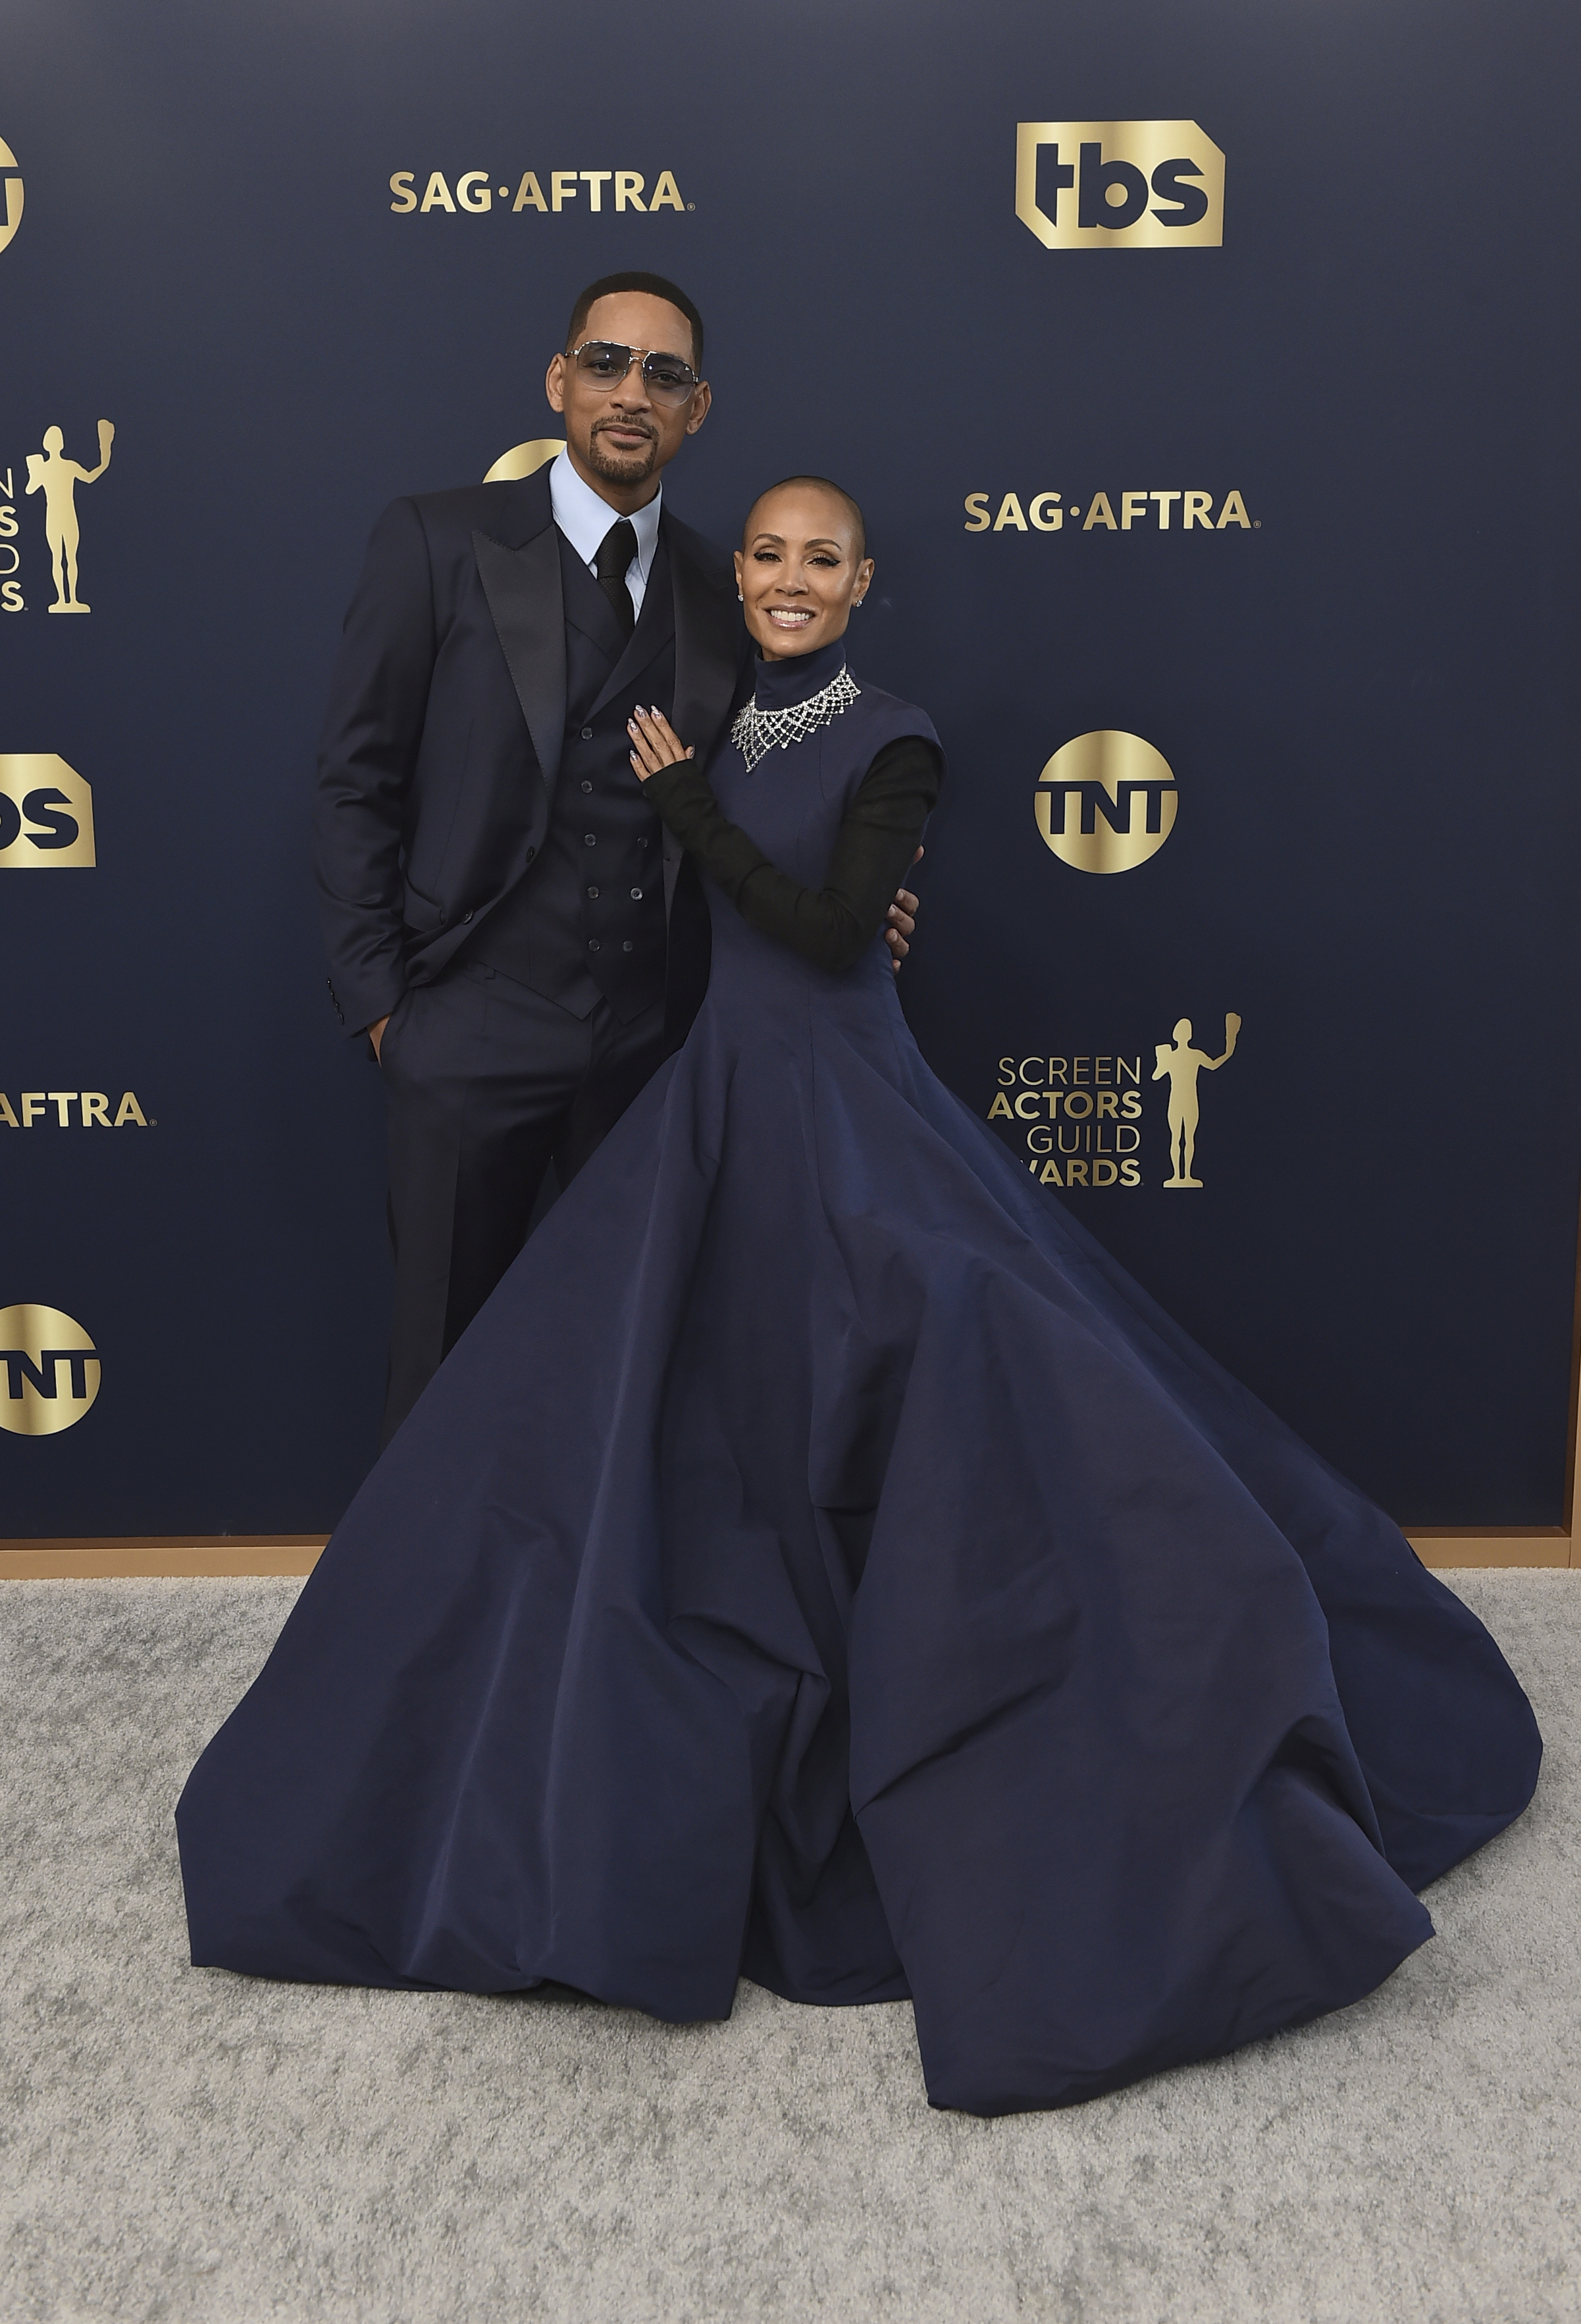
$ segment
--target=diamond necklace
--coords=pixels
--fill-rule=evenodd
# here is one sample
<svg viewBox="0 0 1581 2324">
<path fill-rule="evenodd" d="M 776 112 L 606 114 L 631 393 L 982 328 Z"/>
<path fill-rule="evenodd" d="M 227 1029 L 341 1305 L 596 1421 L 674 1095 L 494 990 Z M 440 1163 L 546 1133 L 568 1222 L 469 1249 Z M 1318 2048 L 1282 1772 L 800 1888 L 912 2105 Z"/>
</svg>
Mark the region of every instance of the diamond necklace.
<svg viewBox="0 0 1581 2324">
<path fill-rule="evenodd" d="M 731 726 L 731 740 L 742 753 L 749 774 L 771 749 L 784 749 L 804 739 L 844 712 L 858 698 L 860 692 L 843 664 L 834 678 L 804 701 L 781 709 L 761 710 L 753 699 L 742 707 Z"/>
</svg>

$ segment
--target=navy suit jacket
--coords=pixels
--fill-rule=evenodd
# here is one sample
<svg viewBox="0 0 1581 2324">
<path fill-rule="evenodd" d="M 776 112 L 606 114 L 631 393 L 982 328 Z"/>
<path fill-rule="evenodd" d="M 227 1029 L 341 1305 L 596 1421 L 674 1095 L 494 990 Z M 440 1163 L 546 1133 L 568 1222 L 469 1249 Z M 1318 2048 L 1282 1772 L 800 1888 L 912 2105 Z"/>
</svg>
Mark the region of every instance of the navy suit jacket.
<svg viewBox="0 0 1581 2324">
<path fill-rule="evenodd" d="M 336 1011 L 350 1034 L 391 1013 L 409 983 L 432 982 L 542 849 L 565 727 L 565 654 L 559 552 L 546 467 L 529 478 L 398 500 L 379 519 L 346 619 L 320 746 L 313 854 Z M 665 511 L 660 522 L 672 578 L 676 662 L 672 723 L 704 761 L 748 682 L 749 651 L 729 558 Z M 690 1017 L 706 978 L 706 914 L 694 876 L 666 833 L 664 856 L 673 1020 Z M 622 659 L 610 676 L 609 695 L 635 676 Z"/>
</svg>

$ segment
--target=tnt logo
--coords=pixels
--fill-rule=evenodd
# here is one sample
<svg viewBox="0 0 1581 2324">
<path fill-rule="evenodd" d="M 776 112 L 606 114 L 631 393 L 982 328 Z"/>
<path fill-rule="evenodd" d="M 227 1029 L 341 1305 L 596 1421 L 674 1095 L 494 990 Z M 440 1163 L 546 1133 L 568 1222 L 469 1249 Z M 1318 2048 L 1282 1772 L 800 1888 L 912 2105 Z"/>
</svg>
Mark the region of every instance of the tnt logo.
<svg viewBox="0 0 1581 2324">
<path fill-rule="evenodd" d="M 57 753 L 0 753 L 0 868 L 93 868 L 96 862 L 91 787 Z"/>
<path fill-rule="evenodd" d="M 15 235 L 23 217 L 24 189 L 14 155 L 4 140 L 0 140 L 0 251 L 4 250 Z"/>
<path fill-rule="evenodd" d="M 69 1315 L 41 1305 L 17 1305 L 0 1309 L 0 1428 L 18 1435 L 37 1436 L 60 1433 L 83 1417 L 95 1401 L 100 1383 L 100 1363 L 90 1335 Z"/>
<path fill-rule="evenodd" d="M 1171 768 L 1158 752 L 1142 738 L 1121 731 L 1104 730 L 1089 733 L 1067 742 L 1047 761 L 1038 779 L 1034 808 L 1039 831 L 1048 847 L 1065 863 L 1086 872 L 1110 873 L 1132 869 L 1159 852 L 1175 825 L 1179 789 Z"/>
<path fill-rule="evenodd" d="M 1193 121 L 1153 121 L 1120 123 L 1019 123 L 1017 126 L 1016 209 L 1019 218 L 1048 249 L 1214 246 L 1222 244 L 1224 155 Z"/>
</svg>

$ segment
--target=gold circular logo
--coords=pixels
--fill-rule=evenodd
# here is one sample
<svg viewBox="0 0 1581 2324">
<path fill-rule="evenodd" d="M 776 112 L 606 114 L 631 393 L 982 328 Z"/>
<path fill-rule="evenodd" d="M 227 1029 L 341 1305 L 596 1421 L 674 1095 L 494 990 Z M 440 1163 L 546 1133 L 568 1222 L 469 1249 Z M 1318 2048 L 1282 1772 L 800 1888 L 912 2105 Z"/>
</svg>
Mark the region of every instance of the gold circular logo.
<svg viewBox="0 0 1581 2324">
<path fill-rule="evenodd" d="M 485 475 L 484 482 L 514 481 L 529 477 L 556 456 L 565 447 L 564 439 L 544 438 L 527 441 L 511 447 L 496 460 Z"/>
<path fill-rule="evenodd" d="M 13 239 L 21 223 L 23 209 L 24 189 L 14 155 L 4 141 L 0 139 L 0 251 L 4 250 Z"/>
<path fill-rule="evenodd" d="M 100 1383 L 100 1363 L 90 1335 L 70 1317 L 48 1306 L 28 1304 L 0 1308 L 0 1428 L 20 1435 L 39 1436 L 60 1432 L 83 1417 L 95 1401 Z"/>
<path fill-rule="evenodd" d="M 1130 870 L 1152 857 L 1163 844 L 1175 825 L 1178 788 L 1171 768 L 1156 749 L 1139 736 L 1116 730 L 1099 730 L 1081 735 L 1061 747 L 1042 770 L 1035 795 L 1036 824 L 1046 844 L 1063 862 L 1086 872 L 1110 873 Z"/>
</svg>

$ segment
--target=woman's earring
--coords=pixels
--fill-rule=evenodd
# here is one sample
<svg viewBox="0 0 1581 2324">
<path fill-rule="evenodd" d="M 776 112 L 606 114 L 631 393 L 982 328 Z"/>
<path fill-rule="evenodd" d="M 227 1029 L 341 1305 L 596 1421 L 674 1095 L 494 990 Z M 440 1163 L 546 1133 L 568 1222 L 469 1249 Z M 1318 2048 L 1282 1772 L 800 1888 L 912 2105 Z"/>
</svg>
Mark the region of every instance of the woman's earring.
<svg viewBox="0 0 1581 2324">
<path fill-rule="evenodd" d="M 738 603 L 744 603 L 744 596 L 741 591 L 738 588 Z"/>
</svg>

